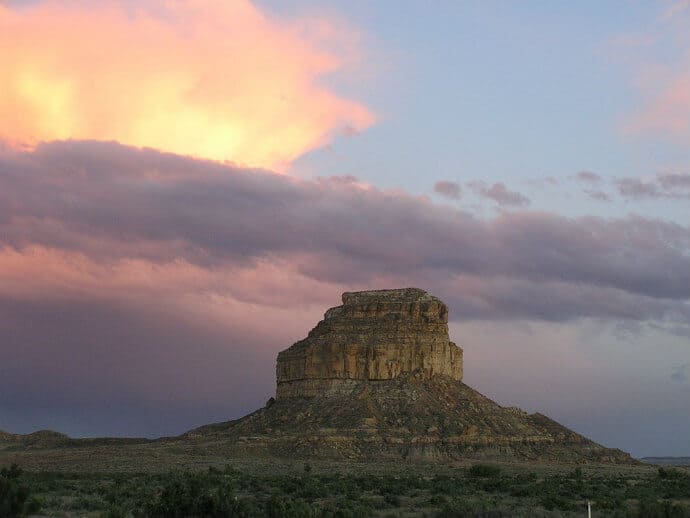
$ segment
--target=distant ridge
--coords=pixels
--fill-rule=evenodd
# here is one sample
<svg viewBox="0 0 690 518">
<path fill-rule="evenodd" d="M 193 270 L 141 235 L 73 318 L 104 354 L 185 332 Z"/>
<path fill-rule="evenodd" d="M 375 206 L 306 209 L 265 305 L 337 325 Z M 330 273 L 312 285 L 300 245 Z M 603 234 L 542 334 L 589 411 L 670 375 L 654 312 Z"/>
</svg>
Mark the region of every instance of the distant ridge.
<svg viewBox="0 0 690 518">
<path fill-rule="evenodd" d="M 77 447 L 107 445 L 130 444 L 139 444 L 151 442 L 153 440 L 141 438 L 72 438 L 65 434 L 49 430 L 41 430 L 27 434 L 11 434 L 0 430 L 0 451 L 16 451 L 38 449 L 50 449 L 68 447 Z"/>
<path fill-rule="evenodd" d="M 690 457 L 644 457 L 639 460 L 645 463 L 658 465 L 677 466 L 686 466 L 690 467 Z"/>
</svg>

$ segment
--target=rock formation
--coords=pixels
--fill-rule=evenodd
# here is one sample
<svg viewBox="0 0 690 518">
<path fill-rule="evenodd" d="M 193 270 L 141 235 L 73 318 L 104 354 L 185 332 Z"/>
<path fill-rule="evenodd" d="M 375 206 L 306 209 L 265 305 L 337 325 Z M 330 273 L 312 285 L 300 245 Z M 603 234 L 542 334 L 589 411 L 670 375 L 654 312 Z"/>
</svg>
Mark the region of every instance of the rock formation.
<svg viewBox="0 0 690 518">
<path fill-rule="evenodd" d="M 236 458 L 270 458 L 347 460 L 397 463 L 402 460 L 446 463 L 466 459 L 560 463 L 633 463 L 637 462 L 622 451 L 606 448 L 566 428 L 540 413 L 529 414 L 515 407 L 503 407 L 463 383 L 462 350 L 448 339 L 448 310 L 440 300 L 421 289 L 406 289 L 344 293 L 342 305 L 328 310 L 320 323 L 302 340 L 277 355 L 277 398 L 271 398 L 266 406 L 238 420 L 204 426 L 177 437 L 155 439 L 72 439 L 56 432 L 42 431 L 27 435 L 0 434 L 0 463 L 5 458 L 36 469 L 77 469 L 89 458 L 89 470 L 111 469 L 114 451 L 122 452 L 123 465 L 118 469 L 129 469 L 131 458 L 147 458 L 151 465 L 159 465 L 163 454 L 179 463 L 195 458 L 203 464 L 209 457 Z"/>
<path fill-rule="evenodd" d="M 449 340 L 447 327 L 448 311 L 441 301 L 423 290 L 408 288 L 397 290 L 368 291 L 343 294 L 343 305 L 328 310 L 323 319 L 305 338 L 279 354 L 277 362 L 277 394 L 265 407 L 239 420 L 202 427 L 187 433 L 185 439 L 193 442 L 223 444 L 227 455 L 268 455 L 310 458 L 338 458 L 375 461 L 409 459 L 447 461 L 456 459 L 535 460 L 550 462 L 635 462 L 627 453 L 601 446 L 540 414 L 530 414 L 513 407 L 503 407 L 462 383 L 462 350 Z"/>
<path fill-rule="evenodd" d="M 414 373 L 427 380 L 438 374 L 460 381 L 462 377 L 462 350 L 449 340 L 447 323 L 448 311 L 444 303 L 421 289 L 409 288 L 397 290 L 385 290 L 344 293 L 342 297 L 343 305 L 329 309 L 320 323 L 305 338 L 279 354 L 277 361 L 277 399 L 307 397 L 352 386 L 351 380 L 377 381 L 394 379 L 404 374 Z"/>
</svg>

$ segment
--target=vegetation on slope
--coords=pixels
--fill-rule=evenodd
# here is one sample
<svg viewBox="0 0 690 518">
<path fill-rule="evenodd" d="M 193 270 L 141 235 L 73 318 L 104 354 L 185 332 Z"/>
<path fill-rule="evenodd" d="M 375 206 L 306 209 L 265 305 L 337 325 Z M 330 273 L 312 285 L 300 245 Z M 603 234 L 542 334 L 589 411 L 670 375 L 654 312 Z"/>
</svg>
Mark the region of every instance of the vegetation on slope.
<svg viewBox="0 0 690 518">
<path fill-rule="evenodd" d="M 317 473 L 308 463 L 301 471 L 286 475 L 252 475 L 229 467 L 198 472 L 173 472 L 165 474 L 95 474 L 21 473 L 16 470 L 7 478 L 25 489 L 22 495 L 35 494 L 34 506 L 41 505 L 43 513 L 50 516 L 141 517 L 225 516 L 312 517 L 426 516 L 431 517 L 582 516 L 588 500 L 592 500 L 596 516 L 690 517 L 690 474 L 682 469 L 661 468 L 656 472 L 584 472 L 580 469 L 559 473 L 549 472 L 517 471 L 493 465 L 481 464 L 428 476 L 416 474 L 343 474 L 328 472 Z M 27 511 L 26 507 L 14 507 L 15 516 Z"/>
</svg>

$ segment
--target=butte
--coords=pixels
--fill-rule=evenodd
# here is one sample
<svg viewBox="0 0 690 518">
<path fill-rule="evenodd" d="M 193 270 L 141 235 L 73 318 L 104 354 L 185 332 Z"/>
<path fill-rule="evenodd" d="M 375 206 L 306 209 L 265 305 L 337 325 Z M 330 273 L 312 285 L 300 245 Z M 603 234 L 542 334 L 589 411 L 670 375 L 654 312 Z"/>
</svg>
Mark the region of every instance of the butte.
<svg viewBox="0 0 690 518">
<path fill-rule="evenodd" d="M 341 305 L 330 309 L 307 337 L 277 355 L 277 396 L 270 399 L 264 407 L 238 420 L 200 427 L 184 435 L 190 441 L 222 441 L 228 455 L 353 460 L 370 462 L 403 460 L 445 462 L 468 459 L 570 463 L 635 463 L 627 453 L 604 447 L 568 429 L 540 413 L 529 414 L 515 407 L 503 407 L 463 383 L 463 350 L 448 339 L 448 307 L 439 299 L 419 288 L 343 293 Z"/>
</svg>

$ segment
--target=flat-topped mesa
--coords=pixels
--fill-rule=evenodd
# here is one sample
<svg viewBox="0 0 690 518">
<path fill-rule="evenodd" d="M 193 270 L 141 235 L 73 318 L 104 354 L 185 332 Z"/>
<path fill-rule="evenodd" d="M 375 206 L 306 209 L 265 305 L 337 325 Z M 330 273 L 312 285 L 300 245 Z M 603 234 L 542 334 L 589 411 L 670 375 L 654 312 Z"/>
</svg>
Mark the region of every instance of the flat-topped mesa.
<svg viewBox="0 0 690 518">
<path fill-rule="evenodd" d="M 277 399 L 309 397 L 350 386 L 355 381 L 378 381 L 394 379 L 404 374 L 414 374 L 427 379 L 437 375 L 444 375 L 459 381 L 462 377 L 462 349 L 448 340 L 448 309 L 442 301 L 423 290 L 415 288 L 354 292 L 342 294 L 343 305 L 329 309 L 320 323 L 309 333 L 308 337 L 279 353 L 277 361 Z"/>
</svg>

